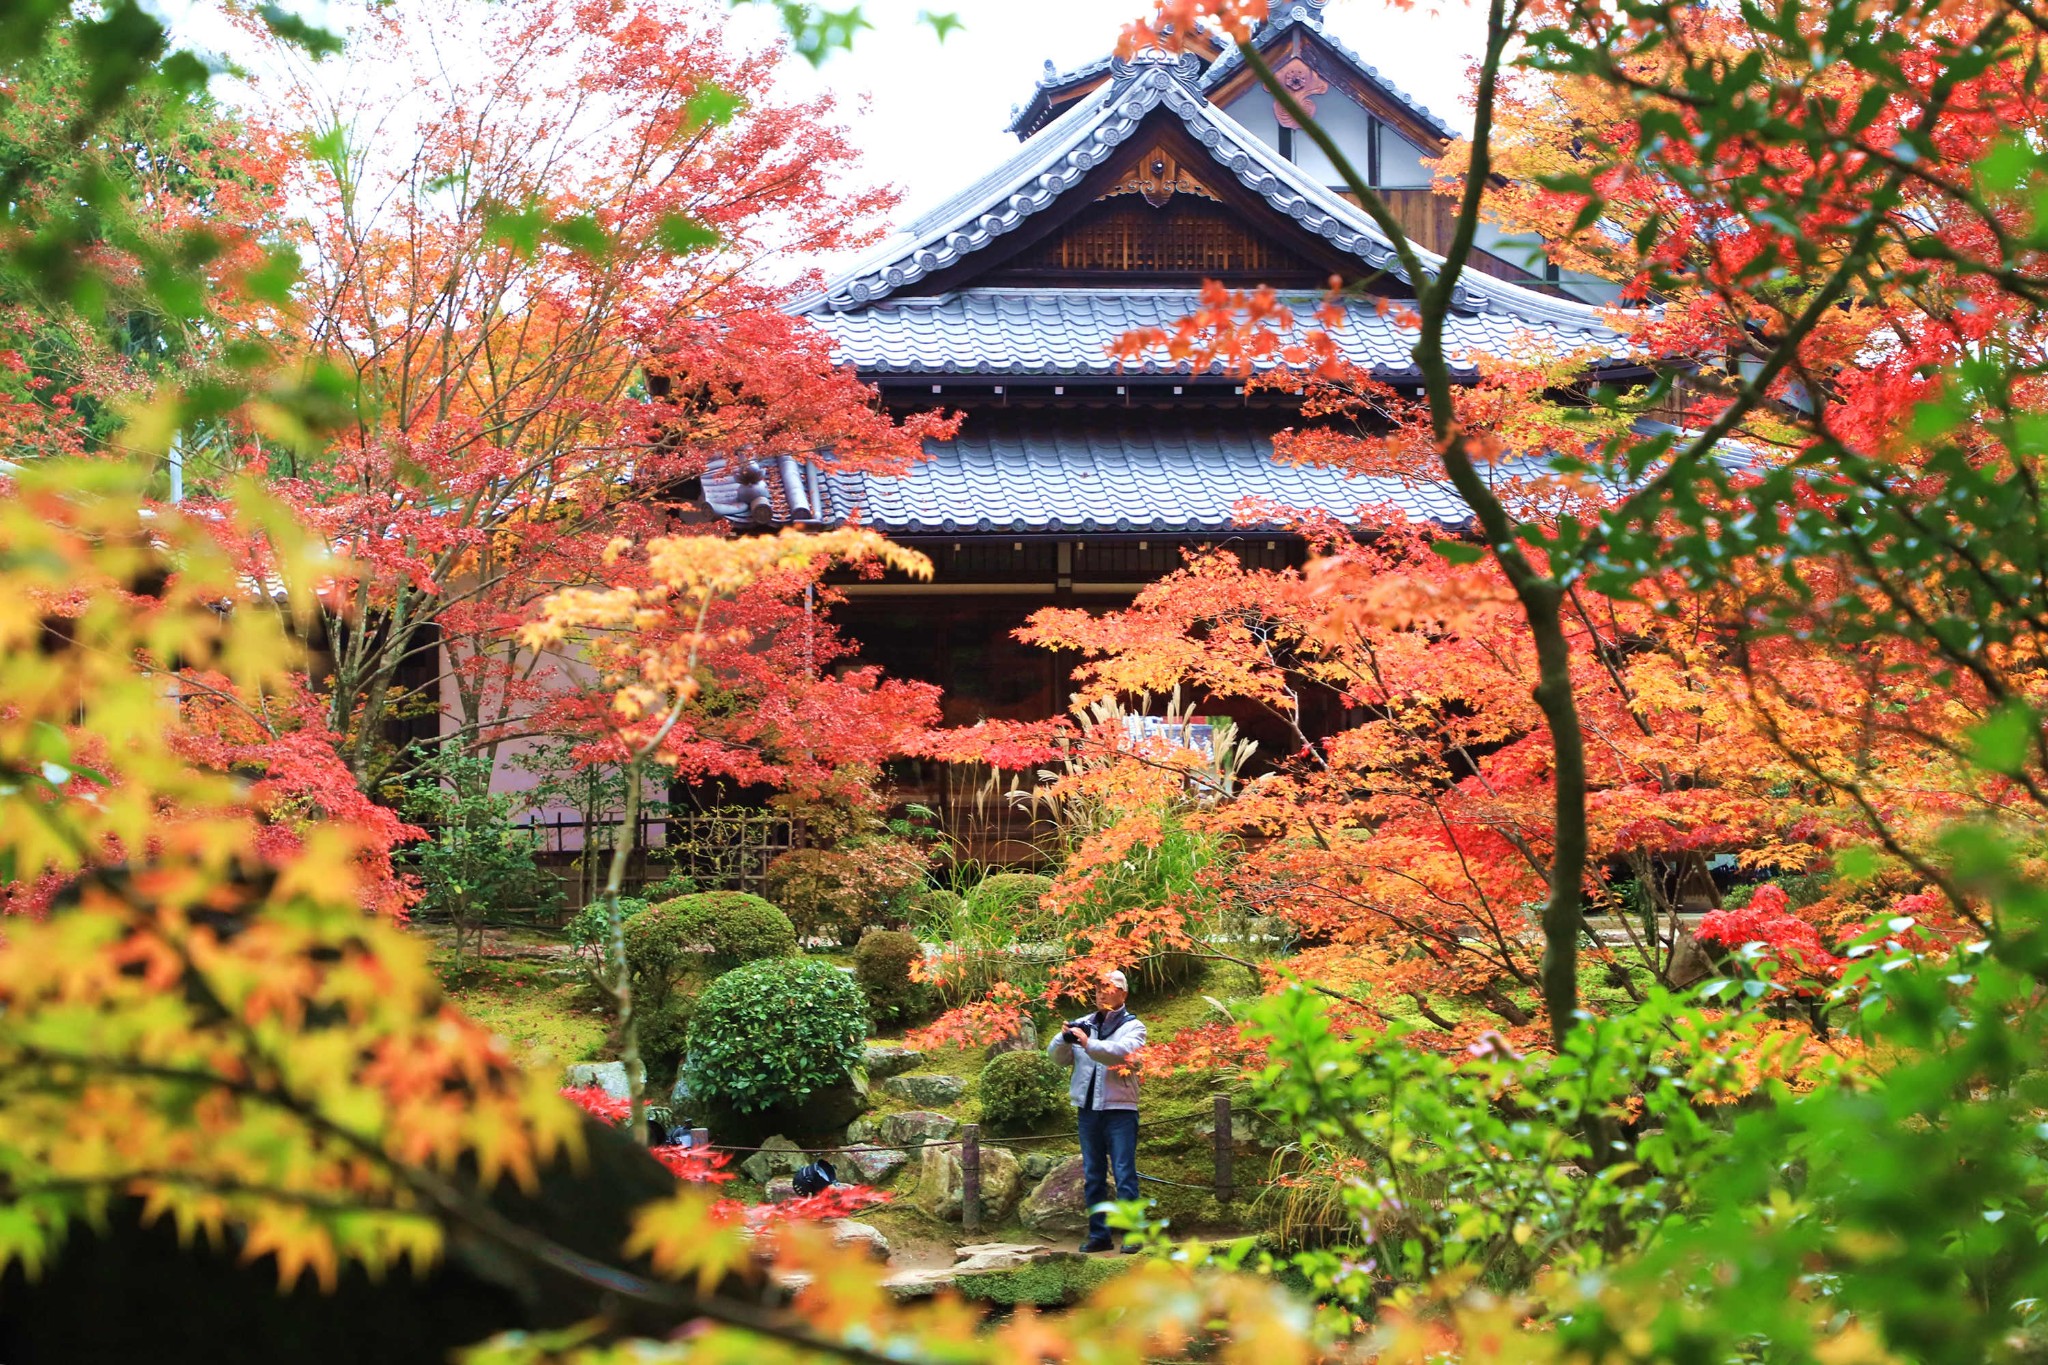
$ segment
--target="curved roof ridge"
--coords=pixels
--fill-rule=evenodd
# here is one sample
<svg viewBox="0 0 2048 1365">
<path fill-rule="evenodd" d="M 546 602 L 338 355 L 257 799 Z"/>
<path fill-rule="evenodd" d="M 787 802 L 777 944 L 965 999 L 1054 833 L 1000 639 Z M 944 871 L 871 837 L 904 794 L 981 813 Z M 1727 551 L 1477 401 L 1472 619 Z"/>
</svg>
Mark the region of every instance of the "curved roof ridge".
<svg viewBox="0 0 2048 1365">
<path fill-rule="evenodd" d="M 1405 279 L 1390 241 L 1364 210 L 1311 178 L 1194 88 L 1189 59 L 1171 64 L 1160 54 L 1116 64 L 1116 77 L 1103 93 L 1085 97 L 1020 148 L 1017 156 L 883 243 L 876 253 L 827 284 L 823 291 L 791 305 L 793 312 L 841 311 L 876 302 L 979 251 L 1048 207 L 1116 152 L 1146 116 L 1163 103 L 1217 162 L 1277 212 L 1375 269 Z M 1453 306 L 1470 312 L 1506 314 L 1534 325 L 1611 332 L 1608 309 L 1554 297 L 1466 268 L 1453 295 Z M 1445 258 L 1416 246 L 1415 253 L 1432 276 Z"/>
</svg>

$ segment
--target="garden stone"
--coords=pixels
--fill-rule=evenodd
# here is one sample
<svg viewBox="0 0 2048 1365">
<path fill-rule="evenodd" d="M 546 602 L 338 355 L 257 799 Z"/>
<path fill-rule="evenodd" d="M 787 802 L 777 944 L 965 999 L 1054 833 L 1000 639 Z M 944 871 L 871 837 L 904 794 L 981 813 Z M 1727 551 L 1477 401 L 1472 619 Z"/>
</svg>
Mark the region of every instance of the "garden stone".
<svg viewBox="0 0 2048 1365">
<path fill-rule="evenodd" d="M 898 1298 L 922 1298 L 953 1287 L 958 1277 L 971 1274 L 1021 1270 L 1041 1260 L 1065 1259 L 1060 1253 L 1042 1245 L 992 1243 L 963 1246 L 956 1250 L 956 1264 L 951 1267 L 903 1271 L 885 1280 L 882 1286 Z"/>
<path fill-rule="evenodd" d="M 881 1136 L 881 1124 L 879 1119 L 862 1116 L 848 1125 L 845 1131 L 844 1140 L 849 1145 L 863 1145 L 877 1142 Z"/>
<path fill-rule="evenodd" d="M 863 1050 L 862 1064 L 868 1076 L 875 1081 L 880 1081 L 912 1069 L 919 1063 L 923 1055 L 916 1050 L 897 1045 L 870 1043 Z"/>
<path fill-rule="evenodd" d="M 884 1116 L 880 1122 L 879 1135 L 882 1141 L 891 1146 L 913 1146 L 947 1139 L 956 1131 L 958 1124 L 956 1120 L 946 1115 L 933 1112 L 912 1110 Z"/>
<path fill-rule="evenodd" d="M 985 1055 L 989 1058 L 1008 1052 L 1037 1051 L 1040 1045 L 1036 1023 L 1026 1016 L 1020 1020 L 1017 1029 L 1009 1036 L 988 1046 Z"/>
<path fill-rule="evenodd" d="M 630 1097 L 630 1088 L 625 1063 L 618 1061 L 586 1063 L 569 1066 L 565 1072 L 564 1083 L 566 1088 L 587 1088 L 596 1086 L 613 1099 L 625 1099 Z"/>
<path fill-rule="evenodd" d="M 765 1199 L 770 1204 L 783 1204 L 789 1202 L 797 1198 L 793 1178 L 788 1176 L 778 1176 L 766 1182 Z"/>
<path fill-rule="evenodd" d="M 1041 1236 L 1052 1237 L 1077 1235 L 1087 1230 L 1088 1214 L 1084 1197 L 1084 1171 L 1082 1158 L 1076 1155 L 1059 1162 L 1023 1200 L 1019 1209 L 1020 1217 L 1025 1227 Z"/>
<path fill-rule="evenodd" d="M 863 1246 L 874 1260 L 887 1263 L 891 1252 L 890 1244 L 882 1231 L 870 1225 L 849 1219 L 836 1221 L 831 1225 L 834 1245 L 840 1247 Z"/>
<path fill-rule="evenodd" d="M 871 1148 L 845 1152 L 844 1156 L 860 1177 L 861 1183 L 876 1185 L 886 1183 L 894 1174 L 908 1163 L 909 1157 L 905 1152 L 891 1148 Z"/>
<path fill-rule="evenodd" d="M 885 1092 L 912 1103 L 927 1106 L 949 1105 L 956 1102 L 964 1096 L 967 1084 L 961 1077 L 932 1074 L 894 1076 L 883 1082 L 881 1087 Z"/>
<path fill-rule="evenodd" d="M 792 1174 L 804 1163 L 805 1157 L 796 1144 L 786 1137 L 777 1135 L 767 1138 L 761 1145 L 763 1150 L 756 1152 L 740 1163 L 741 1171 L 755 1182 L 765 1184 L 777 1173 Z"/>
<path fill-rule="evenodd" d="M 1043 1151 L 1034 1150 L 1020 1158 L 1020 1171 L 1025 1180 L 1035 1182 L 1044 1178 L 1051 1170 L 1057 1161 L 1053 1156 Z"/>
<path fill-rule="evenodd" d="M 962 1220 L 963 1170 L 958 1147 L 927 1146 L 921 1151 L 918 1181 L 912 1201 L 932 1216 L 951 1221 Z M 981 1199 L 983 1220 L 993 1222 L 1001 1219 L 1014 1207 L 1022 1181 L 1017 1160 L 1006 1148 L 984 1147 L 981 1153 Z"/>
</svg>

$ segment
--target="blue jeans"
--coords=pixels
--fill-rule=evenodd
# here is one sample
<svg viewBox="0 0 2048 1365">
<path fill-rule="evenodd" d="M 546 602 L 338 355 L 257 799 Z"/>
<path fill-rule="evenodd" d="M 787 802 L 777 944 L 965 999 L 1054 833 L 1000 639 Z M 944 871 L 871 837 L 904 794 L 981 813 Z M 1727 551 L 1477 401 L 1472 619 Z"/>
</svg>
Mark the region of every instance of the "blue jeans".
<svg viewBox="0 0 2048 1365">
<path fill-rule="evenodd" d="M 1113 1169 L 1117 1200 L 1135 1200 L 1140 1196 L 1136 1160 L 1138 1117 L 1134 1110 L 1081 1110 L 1077 1111 L 1080 1144 L 1084 1170 L 1084 1200 L 1091 1209 L 1109 1199 L 1108 1176 Z M 1106 1241 L 1109 1237 L 1104 1213 L 1091 1211 L 1089 1223 L 1089 1241 Z"/>
</svg>

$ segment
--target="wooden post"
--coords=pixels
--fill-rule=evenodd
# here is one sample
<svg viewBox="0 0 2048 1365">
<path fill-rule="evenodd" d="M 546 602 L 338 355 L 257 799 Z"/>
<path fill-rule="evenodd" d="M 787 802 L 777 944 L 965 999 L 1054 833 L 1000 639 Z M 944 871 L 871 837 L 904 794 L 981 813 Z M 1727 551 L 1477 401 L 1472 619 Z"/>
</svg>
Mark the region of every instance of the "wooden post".
<svg viewBox="0 0 2048 1365">
<path fill-rule="evenodd" d="M 1233 1197 L 1233 1173 L 1232 1168 L 1233 1150 L 1230 1100 L 1228 1095 L 1220 1093 L 1214 1096 L 1214 1135 L 1213 1139 L 1215 1196 L 1219 1204 L 1229 1204 Z"/>
<path fill-rule="evenodd" d="M 981 1156 L 979 1142 L 979 1124 L 971 1123 L 964 1126 L 961 1159 L 963 1176 L 962 1207 L 963 1228 L 966 1232 L 973 1233 L 980 1231 L 982 1210 L 981 1191 Z"/>
<path fill-rule="evenodd" d="M 693 1150 L 703 1150 L 710 1146 L 708 1128 L 702 1127 L 691 1127 L 690 1132 L 690 1144 Z"/>
</svg>

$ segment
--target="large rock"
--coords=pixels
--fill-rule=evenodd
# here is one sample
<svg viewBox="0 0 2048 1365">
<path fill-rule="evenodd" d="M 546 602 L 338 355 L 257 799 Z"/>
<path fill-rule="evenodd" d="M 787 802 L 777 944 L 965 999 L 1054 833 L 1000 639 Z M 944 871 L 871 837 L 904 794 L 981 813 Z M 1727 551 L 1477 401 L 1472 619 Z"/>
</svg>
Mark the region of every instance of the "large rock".
<svg viewBox="0 0 2048 1365">
<path fill-rule="evenodd" d="M 1059 1162 L 1024 1198 L 1019 1207 L 1020 1218 L 1026 1228 L 1042 1236 L 1059 1237 L 1082 1234 L 1088 1227 L 1088 1214 L 1084 1194 L 1083 1160 L 1078 1154 Z"/>
<path fill-rule="evenodd" d="M 987 1046 L 986 1056 L 990 1058 L 1000 1054 L 1019 1051 L 1037 1051 L 1041 1044 L 1035 1022 L 1027 1016 L 1020 1019 L 1017 1030 L 1007 1037 Z"/>
<path fill-rule="evenodd" d="M 609 1096 L 616 1099 L 630 1098 L 630 1088 L 625 1064 L 619 1060 L 610 1062 L 577 1064 L 567 1068 L 564 1075 L 564 1087 L 580 1089 L 594 1086 L 601 1089 Z"/>
<path fill-rule="evenodd" d="M 778 1134 L 768 1138 L 759 1145 L 763 1148 L 740 1163 L 740 1169 L 749 1179 L 764 1185 L 777 1174 L 792 1174 L 804 1164 L 806 1157 L 793 1141 Z"/>
<path fill-rule="evenodd" d="M 816 1090 L 795 1105 L 786 1107 L 801 1115 L 801 1127 L 812 1132 L 841 1129 L 871 1108 L 869 1088 L 865 1078 L 855 1075 L 841 1083 Z"/>
<path fill-rule="evenodd" d="M 1020 1159 L 1020 1168 L 1024 1179 L 1031 1182 L 1042 1180 L 1051 1170 L 1057 1162 L 1057 1157 L 1038 1149 L 1034 1149 L 1024 1154 Z"/>
<path fill-rule="evenodd" d="M 918 1176 L 913 1201 L 928 1214 L 944 1220 L 962 1221 L 964 1182 L 960 1149 L 950 1146 L 927 1146 L 920 1152 Z M 1022 1184 L 1018 1161 L 1006 1148 L 986 1147 L 981 1150 L 981 1214 L 984 1222 L 1000 1221 L 1014 1207 Z"/>
<path fill-rule="evenodd" d="M 894 1076 L 882 1082 L 881 1087 L 884 1091 L 912 1103 L 924 1106 L 937 1106 L 955 1103 L 965 1095 L 966 1083 L 961 1077 L 933 1074 L 908 1074 Z"/>
<path fill-rule="evenodd" d="M 872 1080 L 879 1081 L 913 1069 L 922 1060 L 922 1052 L 901 1045 L 869 1043 L 863 1050 L 862 1065 L 866 1073 Z"/>
<path fill-rule="evenodd" d="M 851 1173 L 858 1176 L 859 1183 L 878 1186 L 887 1182 L 910 1160 L 905 1152 L 892 1148 L 865 1148 L 844 1152 L 844 1158 L 851 1168 Z"/>
<path fill-rule="evenodd" d="M 878 1136 L 882 1143 L 892 1146 L 912 1146 L 949 1139 L 959 1126 L 957 1120 L 943 1114 L 913 1110 L 887 1115 L 880 1120 Z"/>
<path fill-rule="evenodd" d="M 837 1221 L 831 1224 L 834 1245 L 842 1247 L 858 1245 L 865 1248 L 873 1259 L 886 1263 L 891 1253 L 889 1242 L 880 1230 L 868 1224 L 848 1219 Z"/>
<path fill-rule="evenodd" d="M 765 1197 L 767 1204 L 781 1204 L 790 1202 L 796 1198 L 793 1178 L 788 1176 L 778 1176 L 766 1182 Z"/>
</svg>

